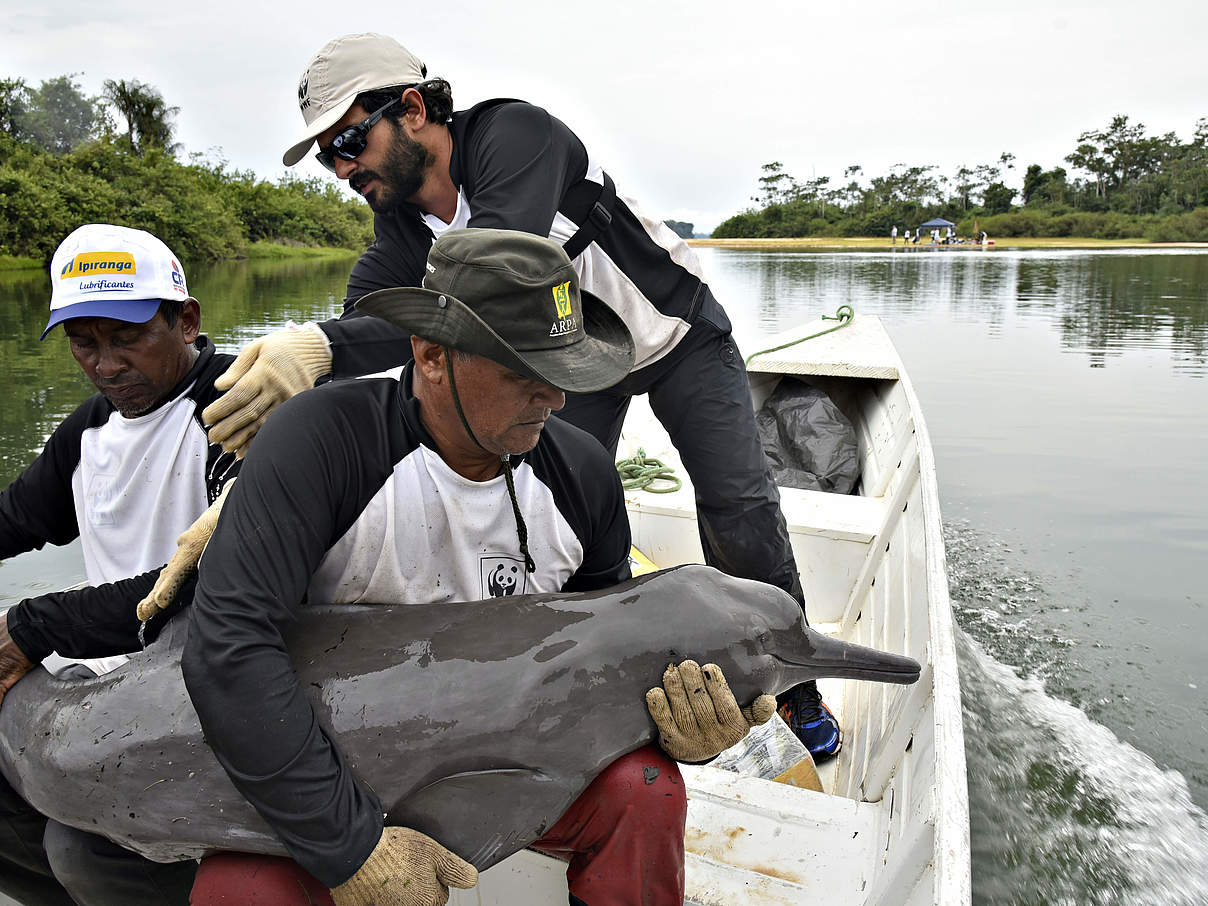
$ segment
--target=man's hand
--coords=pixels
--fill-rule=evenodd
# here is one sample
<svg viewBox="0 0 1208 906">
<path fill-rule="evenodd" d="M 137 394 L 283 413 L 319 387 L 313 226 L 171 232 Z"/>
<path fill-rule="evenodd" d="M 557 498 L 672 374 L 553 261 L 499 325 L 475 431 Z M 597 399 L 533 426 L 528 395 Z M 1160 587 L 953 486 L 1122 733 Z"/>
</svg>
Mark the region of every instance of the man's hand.
<svg viewBox="0 0 1208 906">
<path fill-rule="evenodd" d="M 336 906 L 443 906 L 448 902 L 450 886 L 465 889 L 473 888 L 477 882 L 477 872 L 475 868 L 429 837 L 408 828 L 385 827 L 377 845 L 360 869 L 345 883 L 330 891 Z"/>
<path fill-rule="evenodd" d="M 308 323 L 267 334 L 247 345 L 227 371 L 214 382 L 214 389 L 227 392 L 202 412 L 203 423 L 209 425 L 208 440 L 243 458 L 253 438 L 274 408 L 297 393 L 313 387 L 317 379 L 332 370 L 332 357 L 324 334 L 316 324 Z"/>
<path fill-rule="evenodd" d="M 663 675 L 662 688 L 655 687 L 645 694 L 648 709 L 659 730 L 659 744 L 675 761 L 697 763 L 713 758 L 745 737 L 752 726 L 763 724 L 775 713 L 776 704 L 774 696 L 761 694 L 749 708 L 740 709 L 720 669 L 715 664 L 706 664 L 702 669 L 695 661 L 685 660 L 679 666 L 669 665 Z"/>
<path fill-rule="evenodd" d="M 33 664 L 10 636 L 7 624 L 7 613 L 0 618 L 0 702 L 17 681 L 33 668 Z"/>
<path fill-rule="evenodd" d="M 177 540 L 177 548 L 169 562 L 161 571 L 150 593 L 137 604 L 136 612 L 139 620 L 145 622 L 171 605 L 180 589 L 191 573 L 196 570 L 198 562 L 214 530 L 227 495 L 237 479 L 231 479 L 224 487 L 220 495 Z"/>
</svg>

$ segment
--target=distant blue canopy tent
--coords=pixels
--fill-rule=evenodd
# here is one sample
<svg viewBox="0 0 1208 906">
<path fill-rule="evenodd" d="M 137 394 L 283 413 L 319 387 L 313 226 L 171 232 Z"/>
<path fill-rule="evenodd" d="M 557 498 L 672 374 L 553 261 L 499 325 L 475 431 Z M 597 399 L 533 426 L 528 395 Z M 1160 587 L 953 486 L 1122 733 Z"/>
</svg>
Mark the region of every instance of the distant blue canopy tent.
<svg viewBox="0 0 1208 906">
<path fill-rule="evenodd" d="M 946 220 L 941 218 L 935 218 L 922 224 L 920 228 L 932 228 L 955 227 L 955 223 Z"/>
</svg>

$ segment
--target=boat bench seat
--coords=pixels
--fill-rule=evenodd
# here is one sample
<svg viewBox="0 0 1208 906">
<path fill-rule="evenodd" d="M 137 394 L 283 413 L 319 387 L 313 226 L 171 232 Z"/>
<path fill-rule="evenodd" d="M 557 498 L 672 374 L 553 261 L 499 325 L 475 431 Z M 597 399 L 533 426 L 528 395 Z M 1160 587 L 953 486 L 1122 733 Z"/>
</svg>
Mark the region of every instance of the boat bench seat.
<svg viewBox="0 0 1208 906">
<path fill-rule="evenodd" d="M 874 498 L 781 488 L 781 501 L 812 624 L 839 624 L 852 587 L 860 573 L 876 536 L 884 529 L 889 502 L 885 497 Z M 671 494 L 653 494 L 637 491 L 626 492 L 626 502 L 635 546 L 660 568 L 704 561 L 696 525 L 694 496 L 686 479 L 684 488 Z"/>
<path fill-rule="evenodd" d="M 781 488 L 781 505 L 790 533 L 814 535 L 868 544 L 883 526 L 886 504 L 885 499 L 788 488 Z M 642 513 L 695 520 L 695 504 L 690 483 L 684 477 L 684 488 L 671 494 L 648 494 L 638 491 L 627 492 L 625 501 L 632 515 Z"/>
<path fill-rule="evenodd" d="M 884 521 L 886 503 L 884 498 L 873 498 L 781 487 L 781 504 L 790 532 L 815 535 L 867 544 L 876 536 Z"/>
<path fill-rule="evenodd" d="M 860 903 L 879 859 L 877 846 L 884 843 L 881 806 L 739 775 L 706 766 L 681 765 L 689 800 L 686 833 L 686 906 L 725 906 L 736 903 L 807 903 L 830 898 L 843 903 Z M 482 903 L 565 903 L 567 898 L 566 863 L 526 849 L 484 872 L 479 891 L 451 891 L 450 906 L 477 906 Z M 485 901 L 478 896 L 483 888 L 495 894 Z"/>
</svg>

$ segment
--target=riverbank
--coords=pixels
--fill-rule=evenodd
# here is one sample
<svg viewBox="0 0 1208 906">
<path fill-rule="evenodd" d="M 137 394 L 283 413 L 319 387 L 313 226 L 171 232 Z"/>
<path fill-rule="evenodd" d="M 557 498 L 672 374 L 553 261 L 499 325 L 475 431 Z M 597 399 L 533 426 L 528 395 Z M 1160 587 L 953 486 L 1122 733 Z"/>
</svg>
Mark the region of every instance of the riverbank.
<svg viewBox="0 0 1208 906">
<path fill-rule="evenodd" d="M 312 260 L 353 259 L 361 254 L 360 250 L 344 248 L 316 247 L 299 244 L 278 242 L 264 240 L 248 244 L 246 254 L 224 260 L 288 260 L 299 259 Z M 36 259 L 23 256 L 0 255 L 0 272 L 32 270 L 43 270 L 47 265 Z"/>
<path fill-rule="evenodd" d="M 881 237 L 800 237 L 796 238 L 728 239 L 693 238 L 686 241 L 692 246 L 755 251 L 853 250 L 880 251 L 887 249 L 928 249 L 926 245 L 910 246 L 900 243 L 895 247 Z M 1027 237 L 997 239 L 987 250 L 1012 248 L 1021 249 L 1179 248 L 1208 248 L 1208 242 L 1152 242 L 1141 238 L 1125 239 L 1102 239 L 1067 237 L 1043 238 Z M 360 252 L 354 249 L 317 247 L 268 241 L 249 243 L 247 254 L 227 260 L 341 259 L 358 257 Z M 46 265 L 30 257 L 0 255 L 0 272 L 43 269 Z"/>
<path fill-rule="evenodd" d="M 794 238 L 726 239 L 689 239 L 689 244 L 694 246 L 759 251 L 796 251 L 840 249 L 878 251 L 895 248 L 886 237 L 799 237 Z M 1073 249 L 1125 248 L 1208 248 L 1208 242 L 1154 242 L 1141 238 L 1117 239 L 1103 239 L 1068 237 L 1013 237 L 998 239 L 987 250 L 999 248 L 1030 249 L 1068 248 Z M 896 248 L 927 249 L 925 244 L 906 246 L 902 241 Z"/>
<path fill-rule="evenodd" d="M 0 254 L 0 272 L 11 271 L 18 271 L 32 269 L 41 269 L 44 265 L 39 261 L 33 258 L 22 256 L 12 256 Z"/>
<path fill-rule="evenodd" d="M 358 258 L 364 249 L 352 249 L 341 247 L 315 247 L 289 242 L 279 242 L 264 240 L 249 244 L 246 259 L 325 259 Z"/>
</svg>

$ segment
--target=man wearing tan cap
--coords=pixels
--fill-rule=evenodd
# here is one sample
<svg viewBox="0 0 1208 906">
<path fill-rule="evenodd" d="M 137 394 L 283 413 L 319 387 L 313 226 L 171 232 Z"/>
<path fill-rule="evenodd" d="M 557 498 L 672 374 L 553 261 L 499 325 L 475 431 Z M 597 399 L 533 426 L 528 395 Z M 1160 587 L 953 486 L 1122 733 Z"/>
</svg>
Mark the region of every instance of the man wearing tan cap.
<svg viewBox="0 0 1208 906">
<path fill-rule="evenodd" d="M 354 34 L 332 40 L 315 54 L 299 81 L 297 98 L 307 128 L 283 156 L 284 164 L 295 165 L 317 143 L 317 159 L 362 195 L 374 211 L 376 238 L 350 276 L 344 315 L 338 320 L 268 335 L 249 346 L 220 386 L 235 386 L 205 414 L 213 439 L 231 450 L 245 450 L 268 409 L 329 373 L 338 378 L 379 371 L 394 361 L 404 332 L 356 315 L 355 300 L 379 288 L 420 285 L 431 241 L 449 229 L 468 226 L 522 230 L 563 244 L 585 289 L 596 294 L 621 317 L 636 341 L 632 372 L 604 391 L 570 395 L 560 416 L 594 435 L 614 456 L 630 397 L 645 393 L 679 453 L 695 489 L 700 537 L 706 562 L 732 575 L 769 582 L 804 600 L 776 489 L 757 433 L 744 363 L 731 337 L 729 319 L 705 282 L 694 252 L 664 224 L 642 212 L 633 200 L 620 195 L 607 173 L 565 124 L 542 109 L 520 101 L 495 99 L 455 113 L 449 83 L 428 77 L 426 65 L 393 39 L 377 34 Z M 784 695 L 784 715 L 818 760 L 834 754 L 840 746 L 838 726 L 811 682 Z"/>
</svg>

